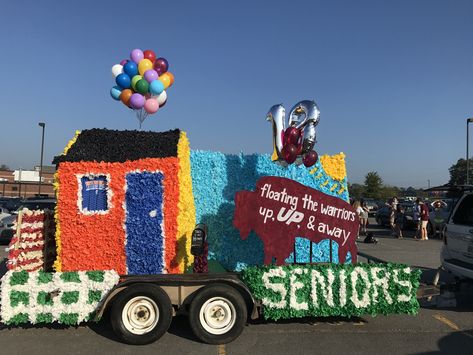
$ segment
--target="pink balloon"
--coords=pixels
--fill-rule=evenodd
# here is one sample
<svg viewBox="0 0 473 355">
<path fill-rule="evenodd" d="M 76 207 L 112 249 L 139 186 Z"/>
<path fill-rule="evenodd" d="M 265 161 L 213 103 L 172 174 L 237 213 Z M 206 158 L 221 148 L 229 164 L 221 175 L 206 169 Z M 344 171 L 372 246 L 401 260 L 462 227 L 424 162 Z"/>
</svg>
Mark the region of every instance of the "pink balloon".
<svg viewBox="0 0 473 355">
<path fill-rule="evenodd" d="M 126 64 L 128 60 L 124 59 L 120 62 L 120 66 L 121 64 L 122 66 Z"/>
<path fill-rule="evenodd" d="M 155 98 L 150 98 L 145 101 L 144 108 L 147 113 L 152 114 L 156 113 L 157 112 L 159 107 L 158 100 Z"/>
</svg>

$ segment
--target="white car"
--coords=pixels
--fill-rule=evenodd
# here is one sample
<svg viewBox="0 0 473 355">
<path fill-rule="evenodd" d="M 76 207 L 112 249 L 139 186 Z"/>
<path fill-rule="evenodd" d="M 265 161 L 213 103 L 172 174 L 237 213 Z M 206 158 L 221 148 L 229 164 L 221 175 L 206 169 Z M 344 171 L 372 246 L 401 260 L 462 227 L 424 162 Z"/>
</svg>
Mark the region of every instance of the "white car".
<svg viewBox="0 0 473 355">
<path fill-rule="evenodd" d="M 11 215 L 7 209 L 3 207 L 0 206 L 0 221 L 4 218 L 9 216 Z"/>
<path fill-rule="evenodd" d="M 444 232 L 444 245 L 441 252 L 441 260 L 443 268 L 456 276 L 463 279 L 473 279 L 473 191 L 466 191 L 458 201 L 455 206 L 447 222 Z"/>
</svg>

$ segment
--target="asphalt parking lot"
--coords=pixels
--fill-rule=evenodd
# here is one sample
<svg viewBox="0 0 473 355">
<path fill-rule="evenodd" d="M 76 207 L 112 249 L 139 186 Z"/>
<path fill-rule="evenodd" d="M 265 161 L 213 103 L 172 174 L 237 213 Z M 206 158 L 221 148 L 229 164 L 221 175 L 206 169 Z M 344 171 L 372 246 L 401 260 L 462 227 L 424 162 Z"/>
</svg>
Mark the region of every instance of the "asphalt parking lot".
<svg viewBox="0 0 473 355">
<path fill-rule="evenodd" d="M 86 324 L 75 327 L 65 327 L 57 325 L 52 327 L 40 327 L 10 328 L 0 324 L 0 353 L 5 354 L 99 354 L 135 354 L 146 353 L 169 354 L 349 354 L 379 354 L 384 352 L 390 354 L 471 354 L 473 347 L 473 292 L 469 286 L 464 286 L 457 292 L 442 298 L 434 297 L 430 300 L 421 300 L 421 310 L 417 316 L 397 315 L 372 317 L 368 316 L 352 318 L 315 318 L 273 322 L 259 320 L 248 325 L 238 339 L 229 344 L 217 346 L 200 343 L 191 332 L 185 317 L 176 317 L 167 333 L 156 343 L 144 346 L 133 346 L 122 344 L 116 341 L 110 326 L 106 321 L 96 324 Z M 387 229 L 371 225 L 370 229 L 378 239 L 378 244 L 359 244 L 360 251 L 384 260 L 404 263 L 420 268 L 423 272 L 423 281 L 430 281 L 440 265 L 439 254 L 442 242 L 437 239 L 421 242 L 414 240 L 409 231 L 404 239 L 399 240 L 391 238 Z M 448 282 L 452 279 L 446 274 L 441 274 L 440 282 Z M 2 250 L 1 258 L 6 256 Z"/>
</svg>

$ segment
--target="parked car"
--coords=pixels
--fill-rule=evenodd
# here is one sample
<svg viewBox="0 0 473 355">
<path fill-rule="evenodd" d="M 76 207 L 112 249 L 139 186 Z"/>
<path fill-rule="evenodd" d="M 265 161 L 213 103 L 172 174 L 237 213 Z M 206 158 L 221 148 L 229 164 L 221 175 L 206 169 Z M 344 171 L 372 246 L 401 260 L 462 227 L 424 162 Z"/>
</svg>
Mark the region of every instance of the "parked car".
<svg viewBox="0 0 473 355">
<path fill-rule="evenodd" d="M 19 197 L 11 197 L 7 198 L 3 198 L 3 200 L 1 203 L 1 205 L 10 211 L 10 213 L 18 209 L 23 199 Z"/>
<path fill-rule="evenodd" d="M 390 213 L 390 207 L 388 206 L 384 206 L 377 210 L 377 211 L 375 215 L 375 219 L 378 225 L 383 226 L 390 226 L 390 217 L 389 219 Z"/>
<path fill-rule="evenodd" d="M 403 229 L 415 229 L 416 225 L 413 220 L 413 213 L 414 203 L 406 202 L 400 204 L 404 209 L 404 216 L 405 214 Z M 376 212 L 375 217 L 377 224 L 383 226 L 390 226 L 390 208 L 391 207 L 387 206 L 382 207 Z"/>
<path fill-rule="evenodd" d="M 445 227 L 443 235 L 444 239 L 444 244 L 441 253 L 441 260 L 443 268 L 460 278 L 473 279 L 473 191 L 467 189 L 455 205 L 453 211 L 449 217 Z"/>
<path fill-rule="evenodd" d="M 11 215 L 12 214 L 10 214 L 8 209 L 2 206 L 0 206 L 0 221 L 4 218 Z"/>
<path fill-rule="evenodd" d="M 0 244 L 4 245 L 9 243 L 14 233 L 13 225 L 16 220 L 17 216 L 15 215 L 9 215 L 1 220 L 0 223 Z"/>
<path fill-rule="evenodd" d="M 21 209 L 26 208 L 30 209 L 31 210 L 43 210 L 45 209 L 54 210 L 54 209 L 56 205 L 56 199 L 49 198 L 47 199 L 29 199 L 23 200 L 22 199 L 21 204 L 18 208 L 15 213 L 18 213 Z"/>
<path fill-rule="evenodd" d="M 373 199 L 364 199 L 365 204 L 366 202 L 366 207 L 368 208 L 368 212 L 369 216 L 375 216 L 378 209 L 378 205 L 376 201 Z"/>
</svg>

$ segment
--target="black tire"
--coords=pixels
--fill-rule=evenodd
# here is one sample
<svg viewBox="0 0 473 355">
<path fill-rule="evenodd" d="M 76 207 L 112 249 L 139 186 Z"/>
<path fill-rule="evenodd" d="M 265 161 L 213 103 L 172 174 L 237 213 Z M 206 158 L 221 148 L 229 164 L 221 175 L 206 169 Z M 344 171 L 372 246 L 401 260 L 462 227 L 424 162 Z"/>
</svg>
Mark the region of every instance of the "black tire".
<svg viewBox="0 0 473 355">
<path fill-rule="evenodd" d="M 112 304 L 110 316 L 111 325 L 118 338 L 125 343 L 135 345 L 142 345 L 151 343 L 163 336 L 170 326 L 172 319 L 172 307 L 170 299 L 164 291 L 158 286 L 150 284 L 136 284 L 129 287 L 117 295 Z"/>
<path fill-rule="evenodd" d="M 189 315 L 189 320 L 192 331 L 199 340 L 209 344 L 225 344 L 230 342 L 237 338 L 242 332 L 247 320 L 247 307 L 245 302 L 240 293 L 230 286 L 219 284 L 214 284 L 205 287 L 197 293 L 190 306 Z"/>
</svg>

